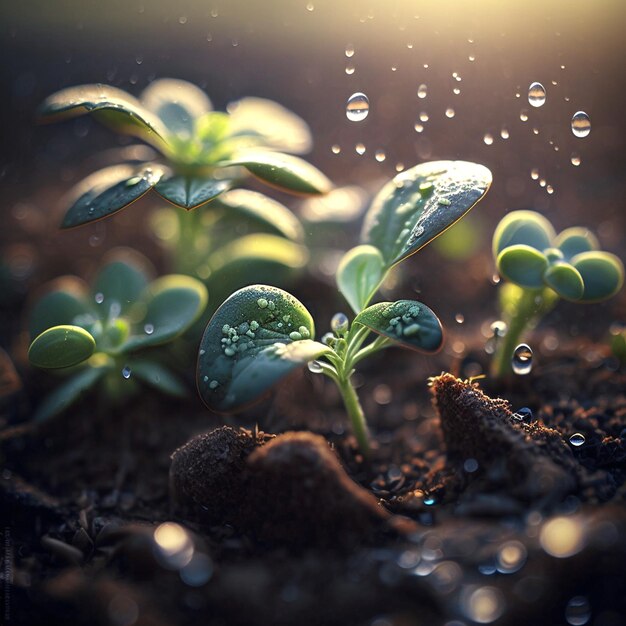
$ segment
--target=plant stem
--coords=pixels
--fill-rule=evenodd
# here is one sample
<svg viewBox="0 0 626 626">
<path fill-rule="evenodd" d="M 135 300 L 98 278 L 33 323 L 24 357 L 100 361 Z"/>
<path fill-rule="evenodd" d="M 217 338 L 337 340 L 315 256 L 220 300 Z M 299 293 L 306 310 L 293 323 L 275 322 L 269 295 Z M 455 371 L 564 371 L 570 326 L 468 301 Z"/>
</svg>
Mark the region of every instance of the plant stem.
<svg viewBox="0 0 626 626">
<path fill-rule="evenodd" d="M 370 453 L 369 434 L 365 419 L 364 413 L 359 400 L 355 389 L 350 381 L 349 373 L 348 376 L 341 377 L 338 381 L 338 385 L 349 417 L 351 422 L 353 432 L 358 444 L 359 448 L 365 457 L 369 457 Z"/>
<path fill-rule="evenodd" d="M 177 209 L 178 224 L 179 228 L 178 239 L 176 243 L 174 263 L 177 271 L 190 276 L 195 276 L 198 264 L 196 242 L 197 232 L 200 226 L 201 212 L 200 208 L 192 211 L 188 211 L 181 209 Z"/>
</svg>

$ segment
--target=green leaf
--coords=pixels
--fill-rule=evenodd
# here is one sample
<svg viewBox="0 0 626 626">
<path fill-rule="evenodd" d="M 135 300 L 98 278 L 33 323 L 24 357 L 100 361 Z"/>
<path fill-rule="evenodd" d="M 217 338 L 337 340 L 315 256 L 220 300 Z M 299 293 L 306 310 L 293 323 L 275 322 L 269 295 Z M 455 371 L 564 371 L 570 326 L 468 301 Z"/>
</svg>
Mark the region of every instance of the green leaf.
<svg viewBox="0 0 626 626">
<path fill-rule="evenodd" d="M 544 282 L 544 274 L 548 266 L 548 262 L 545 256 L 537 249 L 528 245 L 522 244 L 517 244 L 504 248 L 495 261 L 499 274 L 514 283 L 523 287 L 530 288 L 539 288 L 543 286 Z"/>
<path fill-rule="evenodd" d="M 583 297 L 584 289 L 584 285 L 582 276 L 573 266 L 565 262 L 556 262 L 548 267 L 544 275 L 544 281 L 549 286 L 563 298 L 569 300 L 576 301 Z"/>
<path fill-rule="evenodd" d="M 94 337 L 80 326 L 62 325 L 50 328 L 37 336 L 30 346 L 28 353 L 29 362 L 37 367 L 51 369 L 71 367 L 88 359 L 94 352 L 96 345 Z"/>
<path fill-rule="evenodd" d="M 256 400 L 267 391 L 278 381 L 296 368 L 331 351 L 327 346 L 309 339 L 314 336 L 314 322 L 306 308 L 294 297 L 285 291 L 265 285 L 253 285 L 235 292 L 220 306 L 209 323 L 201 340 L 197 373 L 197 382 L 201 397 L 207 406 L 213 410 L 225 412 L 240 409 Z"/>
<path fill-rule="evenodd" d="M 599 244 L 595 236 L 588 229 L 579 227 L 572 227 L 561 232 L 556 238 L 553 243 L 554 247 L 560 249 L 566 259 L 569 260 L 578 254 L 599 249 Z"/>
<path fill-rule="evenodd" d="M 551 247 L 551 243 L 555 236 L 555 232 L 551 223 L 542 215 L 533 211 L 522 210 L 509 213 L 500 221 L 494 233 L 492 246 L 494 260 L 507 247 L 519 244 L 527 245 L 540 251 Z"/>
<path fill-rule="evenodd" d="M 48 328 L 65 324 L 74 324 L 75 318 L 91 314 L 94 322 L 96 318 L 87 300 L 86 288 L 83 283 L 74 277 L 65 277 L 53 282 L 53 289 L 40 298 L 35 305 L 30 315 L 29 322 L 29 332 L 32 340 Z"/>
<path fill-rule="evenodd" d="M 145 314 L 135 332 L 121 347 L 121 352 L 127 352 L 161 344 L 169 341 L 185 332 L 201 314 L 205 308 L 208 300 L 208 296 L 206 288 L 200 281 L 184 275 L 169 275 L 160 278 L 150 284 L 140 302 L 135 307 L 137 311 L 145 309 Z M 141 317 L 135 312 L 133 318 Z"/>
<path fill-rule="evenodd" d="M 385 272 L 384 262 L 381 252 L 375 247 L 368 245 L 360 245 L 348 251 L 344 256 L 338 266 L 336 278 L 338 287 L 355 313 L 359 313 L 367 304 L 379 286 Z"/>
<path fill-rule="evenodd" d="M 312 147 L 312 139 L 308 125 L 301 118 L 277 103 L 266 99 L 252 97 L 248 97 L 229 104 L 228 109 L 230 116 L 230 132 L 234 135 L 249 135 L 258 137 L 257 143 L 265 147 L 297 154 L 307 153 Z"/>
<path fill-rule="evenodd" d="M 362 243 L 370 244 L 381 250 L 386 266 L 390 267 L 416 252 L 465 215 L 486 193 L 490 186 L 492 178 L 491 172 L 482 165 L 461 161 L 438 161 L 418 165 L 398 175 L 378 193 L 366 215 L 361 238 Z"/>
<path fill-rule="evenodd" d="M 69 208 L 62 222 L 62 228 L 71 228 L 106 217 L 124 208 L 141 197 L 156 185 L 167 169 L 157 164 L 150 164 L 133 165 L 127 164 L 108 167 L 89 176 L 76 186 L 70 193 Z"/>
<path fill-rule="evenodd" d="M 133 359 L 128 364 L 133 376 L 139 379 L 162 392 L 170 396 L 182 398 L 187 397 L 187 389 L 180 379 L 176 376 L 167 368 L 157 362 L 145 359 Z"/>
<path fill-rule="evenodd" d="M 126 133 L 138 136 L 159 148 L 163 148 L 167 131 L 160 119 L 148 110 L 143 107 L 139 101 L 129 94 L 117 88 L 100 84 L 89 84 L 64 89 L 53 94 L 46 99 L 39 108 L 39 115 L 42 121 L 49 122 L 90 113 L 95 114 L 98 119 L 118 132 Z"/>
<path fill-rule="evenodd" d="M 245 167 L 255 176 L 265 182 L 282 190 L 299 194 L 324 194 L 331 190 L 332 184 L 325 175 L 312 165 L 300 158 L 285 154 L 259 150 L 257 151 L 247 151 L 234 156 L 231 160 L 219 163 L 220 168 L 236 165 Z"/>
<path fill-rule="evenodd" d="M 624 280 L 624 267 L 620 259 L 611 253 L 598 251 L 580 253 L 571 259 L 571 263 L 581 274 L 584 284 L 584 292 L 581 302 L 598 302 L 609 298 L 617 293 L 622 287 Z"/>
<path fill-rule="evenodd" d="M 222 194 L 212 203 L 211 207 L 219 207 L 235 214 L 235 219 L 247 218 L 268 227 L 276 233 L 294 241 L 301 241 L 305 238 L 302 226 L 296 217 L 287 207 L 275 200 L 261 193 L 244 189 L 233 189 Z"/>
<path fill-rule="evenodd" d="M 152 82 L 141 94 L 141 103 L 147 109 L 158 116 L 166 127 L 168 132 L 182 138 L 191 138 L 194 133 L 196 120 L 207 113 L 213 108 L 209 99 L 201 89 L 186 81 L 173 79 L 160 79 Z"/>
<path fill-rule="evenodd" d="M 219 112 L 211 112 L 204 115 L 196 120 L 196 127 L 195 131 L 197 136 L 201 141 L 209 146 L 214 146 L 223 142 L 228 136 L 230 125 L 230 118 L 227 113 Z"/>
<path fill-rule="evenodd" d="M 100 270 L 93 284 L 92 293 L 95 300 L 98 304 L 99 310 L 107 310 L 110 315 L 117 311 L 112 317 L 117 317 L 128 312 L 131 307 L 141 294 L 148 284 L 148 278 L 146 269 L 148 262 L 137 253 L 125 250 L 117 254 L 123 258 L 108 263 Z M 109 315 L 101 315 L 104 320 Z"/>
<path fill-rule="evenodd" d="M 229 189 L 232 184 L 232 180 L 197 177 L 190 177 L 178 175 L 168 177 L 163 177 L 153 189 L 166 200 L 177 206 L 190 210 L 208 202 L 222 193 Z"/>
<path fill-rule="evenodd" d="M 40 423 L 48 420 L 58 415 L 64 411 L 72 404 L 87 390 L 96 384 L 110 369 L 109 367 L 94 367 L 88 366 L 87 368 L 74 375 L 66 382 L 62 385 L 58 387 L 48 396 L 47 396 L 37 408 L 33 417 L 33 421 Z"/>
<path fill-rule="evenodd" d="M 443 329 L 441 323 L 433 311 L 425 305 L 417 301 L 409 300 L 401 300 L 394 302 L 383 302 L 372 305 L 364 310 L 355 318 L 354 323 L 359 323 L 403 346 L 423 352 L 436 352 L 441 348 L 443 341 Z"/>
</svg>

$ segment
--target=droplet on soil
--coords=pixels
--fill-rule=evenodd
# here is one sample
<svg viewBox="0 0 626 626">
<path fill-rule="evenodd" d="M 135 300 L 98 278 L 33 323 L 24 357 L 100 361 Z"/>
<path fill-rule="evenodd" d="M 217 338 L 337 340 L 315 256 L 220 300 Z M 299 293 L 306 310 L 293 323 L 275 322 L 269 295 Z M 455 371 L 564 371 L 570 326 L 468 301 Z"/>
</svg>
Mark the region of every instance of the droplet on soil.
<svg viewBox="0 0 626 626">
<path fill-rule="evenodd" d="M 576 433 L 572 434 L 569 439 L 570 444 L 575 447 L 579 447 L 583 445 L 584 444 L 586 440 L 585 436 L 581 433 Z"/>
<path fill-rule="evenodd" d="M 513 418 L 518 421 L 528 423 L 532 421 L 533 415 L 532 410 L 527 407 L 523 407 L 513 414 Z"/>
<path fill-rule="evenodd" d="M 533 364 L 533 354 L 531 348 L 526 344 L 519 344 L 516 348 L 513 355 L 511 364 L 514 373 L 518 375 L 526 375 L 531 372 Z"/>
</svg>

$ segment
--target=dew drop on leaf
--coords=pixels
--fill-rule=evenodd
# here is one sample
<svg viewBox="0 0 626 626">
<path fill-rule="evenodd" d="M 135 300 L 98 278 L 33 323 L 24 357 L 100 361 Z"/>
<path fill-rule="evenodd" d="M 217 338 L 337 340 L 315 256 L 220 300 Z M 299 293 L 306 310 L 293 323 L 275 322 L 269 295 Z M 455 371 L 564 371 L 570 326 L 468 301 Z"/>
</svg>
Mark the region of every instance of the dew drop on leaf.
<svg viewBox="0 0 626 626">
<path fill-rule="evenodd" d="M 359 122 L 365 120 L 369 113 L 369 99 L 364 93 L 356 92 L 349 97 L 346 106 L 346 117 L 353 122 Z"/>
<path fill-rule="evenodd" d="M 517 346 L 513 354 L 511 365 L 514 373 L 518 375 L 526 375 L 531 372 L 533 364 L 533 354 L 531 348 L 526 344 L 522 343 Z"/>
<path fill-rule="evenodd" d="M 529 87 L 528 94 L 528 100 L 530 105 L 537 108 L 543 106 L 546 100 L 546 92 L 544 87 L 541 83 L 537 82 L 533 82 Z"/>
<path fill-rule="evenodd" d="M 154 326 L 153 325 L 148 323 L 144 325 L 144 332 L 148 335 L 149 335 L 153 334 L 154 330 Z"/>
<path fill-rule="evenodd" d="M 332 317 L 330 326 L 332 331 L 336 333 L 343 333 L 347 331 L 349 325 L 349 321 L 347 317 L 344 313 L 338 312 Z"/>
<path fill-rule="evenodd" d="M 586 137 L 590 134 L 591 128 L 591 124 L 589 116 L 583 111 L 577 111 L 573 116 L 571 121 L 571 125 L 572 133 L 577 137 L 582 138 Z"/>
<path fill-rule="evenodd" d="M 310 372 L 315 373 L 320 373 L 324 370 L 319 362 L 314 360 L 308 363 L 307 366 Z"/>
</svg>

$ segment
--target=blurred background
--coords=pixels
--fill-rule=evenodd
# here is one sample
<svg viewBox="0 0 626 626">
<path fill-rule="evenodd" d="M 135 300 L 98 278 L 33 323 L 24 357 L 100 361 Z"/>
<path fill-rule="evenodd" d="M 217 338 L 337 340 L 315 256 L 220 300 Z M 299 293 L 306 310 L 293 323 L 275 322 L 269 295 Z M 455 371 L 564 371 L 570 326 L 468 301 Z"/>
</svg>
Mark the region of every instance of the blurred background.
<svg viewBox="0 0 626 626">
<path fill-rule="evenodd" d="M 486 164 L 494 173 L 493 189 L 449 242 L 431 246 L 407 264 L 405 287 L 396 297 L 410 297 L 410 290 L 429 292 L 425 299 L 449 323 L 461 312 L 469 328 L 496 310 L 490 253 L 490 236 L 501 215 L 512 209 L 533 208 L 545 214 L 559 229 L 579 224 L 597 231 L 603 247 L 625 258 L 626 150 L 626 78 L 624 72 L 626 7 L 622 0 L 503 2 L 499 0 L 432 2 L 412 0 L 361 1 L 299 0 L 95 1 L 33 0 L 0 4 L 2 141 L 0 150 L 1 252 L 16 294 L 5 290 L 3 297 L 27 301 L 30 288 L 60 273 L 83 273 L 112 245 L 133 245 L 161 259 L 145 223 L 155 201 L 146 200 L 111 220 L 64 233 L 55 229 L 63 212 L 62 197 L 77 180 L 98 167 L 96 152 L 124 142 L 87 117 L 48 127 L 35 125 L 35 108 L 48 94 L 68 85 L 99 82 L 114 85 L 136 95 L 155 78 L 172 77 L 190 80 L 205 89 L 217 110 L 247 94 L 270 98 L 295 111 L 310 124 L 316 142 L 309 159 L 339 185 L 358 184 L 371 193 L 399 171 L 426 160 L 464 158 Z M 586 319 L 589 308 L 563 304 L 556 318 L 571 328 L 600 336 L 612 321 L 626 317 L 624 294 L 598 307 L 599 315 Z M 346 118 L 346 101 L 354 92 L 365 92 L 370 102 L 369 116 L 359 123 Z M 571 130 L 571 116 L 582 109 L 591 119 L 591 133 L 577 138 Z M 546 104 L 537 108 L 528 105 L 528 86 L 538 80 L 546 89 Z M 346 248 L 356 243 L 359 225 L 356 221 L 349 232 L 342 228 L 340 245 Z M 455 299 L 442 297 L 442 290 L 455 292 Z M 299 203 L 286 199 L 297 211 Z"/>
</svg>

